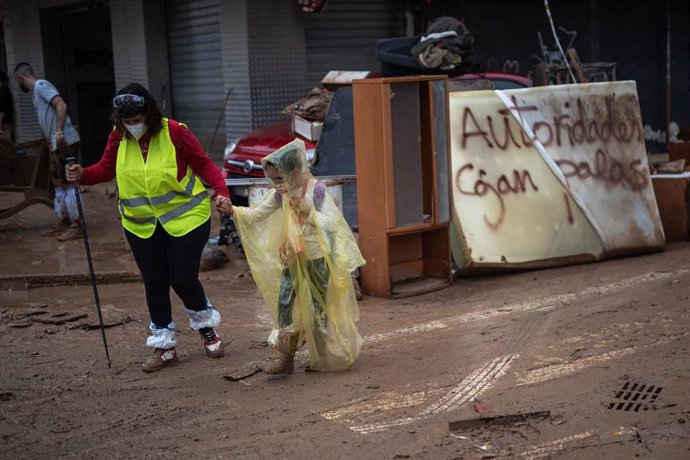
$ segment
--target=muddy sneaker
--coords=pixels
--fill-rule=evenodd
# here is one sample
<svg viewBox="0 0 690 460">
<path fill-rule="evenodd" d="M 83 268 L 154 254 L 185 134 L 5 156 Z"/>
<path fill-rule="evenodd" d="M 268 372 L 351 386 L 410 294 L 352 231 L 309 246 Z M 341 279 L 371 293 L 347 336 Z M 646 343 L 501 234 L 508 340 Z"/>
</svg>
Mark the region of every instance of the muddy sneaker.
<svg viewBox="0 0 690 460">
<path fill-rule="evenodd" d="M 74 240 L 82 238 L 82 231 L 80 225 L 77 223 L 72 223 L 64 232 L 57 237 L 57 241 L 67 241 Z"/>
<path fill-rule="evenodd" d="M 168 365 L 178 361 L 175 348 L 165 349 L 156 348 L 152 354 L 147 359 L 143 365 L 141 371 L 147 373 L 157 371 Z"/>
<path fill-rule="evenodd" d="M 222 341 L 220 337 L 217 333 L 214 328 L 203 328 L 199 330 L 200 335 L 204 343 L 204 348 L 208 357 L 214 358 L 218 358 L 224 356 L 224 347 Z"/>
<path fill-rule="evenodd" d="M 41 236 L 45 236 L 45 237 L 61 235 L 63 233 L 69 228 L 69 221 L 61 221 L 49 229 L 41 232 Z"/>
</svg>

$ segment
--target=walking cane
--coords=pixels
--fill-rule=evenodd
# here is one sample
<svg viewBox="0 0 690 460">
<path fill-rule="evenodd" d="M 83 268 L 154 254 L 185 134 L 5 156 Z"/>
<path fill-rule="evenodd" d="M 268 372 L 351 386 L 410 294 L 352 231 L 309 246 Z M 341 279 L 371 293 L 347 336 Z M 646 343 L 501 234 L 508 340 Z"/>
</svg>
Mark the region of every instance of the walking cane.
<svg viewBox="0 0 690 460">
<path fill-rule="evenodd" d="M 87 258 L 97 311 L 99 320 L 100 328 L 106 355 L 108 367 L 111 368 L 111 362 L 106 337 L 99 297 L 89 244 L 83 209 L 81 200 L 79 187 L 78 183 L 73 183 L 80 220 L 80 224 L 82 232 L 85 250 Z M 77 159 L 72 156 L 64 158 L 71 167 Z"/>
</svg>

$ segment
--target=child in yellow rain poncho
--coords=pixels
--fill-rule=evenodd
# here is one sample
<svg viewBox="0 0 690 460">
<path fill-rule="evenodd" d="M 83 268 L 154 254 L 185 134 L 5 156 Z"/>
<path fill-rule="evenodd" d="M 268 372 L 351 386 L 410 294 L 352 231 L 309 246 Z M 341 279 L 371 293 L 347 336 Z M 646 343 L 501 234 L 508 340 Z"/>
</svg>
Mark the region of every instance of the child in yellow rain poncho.
<svg viewBox="0 0 690 460">
<path fill-rule="evenodd" d="M 360 318 L 351 276 L 351 272 L 365 263 L 348 225 L 327 191 L 325 185 L 314 178 L 309 171 L 306 159 L 304 142 L 296 139 L 262 160 L 264 174 L 277 186 L 266 194 L 259 203 L 249 208 L 226 206 L 225 211 L 232 213 L 241 238 L 254 279 L 273 313 L 273 326 L 268 341 L 277 353 L 277 359 L 262 369 L 268 373 L 291 373 L 294 369 L 294 355 L 299 346 L 306 342 L 309 355 L 308 370 L 337 371 L 347 369 L 358 357 L 362 342 L 355 323 Z"/>
</svg>

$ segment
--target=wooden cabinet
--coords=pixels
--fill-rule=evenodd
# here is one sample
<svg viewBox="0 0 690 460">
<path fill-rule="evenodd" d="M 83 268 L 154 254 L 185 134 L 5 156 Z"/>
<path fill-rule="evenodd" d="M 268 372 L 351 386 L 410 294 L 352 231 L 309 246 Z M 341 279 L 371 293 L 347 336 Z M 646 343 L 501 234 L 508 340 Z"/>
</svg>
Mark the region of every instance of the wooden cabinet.
<svg viewBox="0 0 690 460">
<path fill-rule="evenodd" d="M 685 241 L 690 240 L 690 172 L 686 172 L 681 174 L 674 174 L 664 175 L 660 174 L 652 176 L 652 183 L 665 236 L 666 242 L 677 241 Z"/>
<path fill-rule="evenodd" d="M 449 227 L 450 220 L 449 131 L 447 80 L 445 76 L 416 76 L 357 80 L 353 82 L 353 99 L 360 248 L 368 263 L 361 269 L 362 287 L 367 294 L 383 297 L 400 297 L 427 292 L 447 286 L 451 281 L 451 269 Z"/>
</svg>

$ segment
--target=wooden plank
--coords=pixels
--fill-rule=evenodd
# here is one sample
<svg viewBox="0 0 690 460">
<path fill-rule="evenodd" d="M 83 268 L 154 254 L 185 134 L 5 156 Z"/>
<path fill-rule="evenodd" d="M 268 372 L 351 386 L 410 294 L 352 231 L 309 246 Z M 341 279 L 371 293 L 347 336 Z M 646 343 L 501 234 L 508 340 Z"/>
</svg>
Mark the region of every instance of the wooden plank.
<svg viewBox="0 0 690 460">
<path fill-rule="evenodd" d="M 421 260 L 416 260 L 414 261 L 390 265 L 390 276 L 393 284 L 408 280 L 420 278 L 424 275 L 424 262 Z"/>
<path fill-rule="evenodd" d="M 380 146 L 382 153 L 381 159 L 382 163 L 382 174 L 379 178 L 383 185 L 384 207 L 379 209 L 386 217 L 386 228 L 391 228 L 395 226 L 396 219 L 395 208 L 394 166 L 394 151 L 391 100 L 391 89 L 389 84 L 382 84 L 380 88 L 382 119 L 383 121 L 380 126 L 382 136 Z"/>
<path fill-rule="evenodd" d="M 421 260 L 423 257 L 422 236 L 418 234 L 409 234 L 407 235 L 391 237 L 389 240 L 389 264 L 393 265 L 398 263 L 416 260 Z"/>
<path fill-rule="evenodd" d="M 443 228 L 449 226 L 448 222 L 435 224 L 431 223 L 420 224 L 416 226 L 404 227 L 389 229 L 387 233 L 391 236 L 423 232 L 431 231 L 439 228 Z"/>
<path fill-rule="evenodd" d="M 390 296 L 392 298 L 402 298 L 432 292 L 446 287 L 451 284 L 448 280 L 437 278 L 422 277 L 411 281 L 394 284 L 391 291 Z"/>
<path fill-rule="evenodd" d="M 450 268 L 448 262 L 444 260 L 428 259 L 423 259 L 423 271 L 424 275 L 431 277 L 442 279 L 449 279 Z"/>
<path fill-rule="evenodd" d="M 666 241 L 682 241 L 690 239 L 690 191 L 688 188 L 688 179 L 653 178 L 652 182 Z"/>
<path fill-rule="evenodd" d="M 356 82 L 362 85 L 373 85 L 375 86 L 383 84 L 401 83 L 422 82 L 420 81 L 436 80 L 447 79 L 447 75 L 417 75 L 415 76 L 389 77 L 374 78 L 370 78 L 361 80 L 357 80 L 353 81 L 353 85 Z"/>
<path fill-rule="evenodd" d="M 587 83 L 588 79 L 584 71 L 580 60 L 575 48 L 569 48 L 567 51 L 571 67 L 575 72 L 577 76 L 579 83 Z"/>
<path fill-rule="evenodd" d="M 441 260 L 449 260 L 450 256 L 449 229 L 449 225 L 446 224 L 441 227 L 432 231 L 426 232 L 423 235 L 423 249 L 424 257 Z"/>
<path fill-rule="evenodd" d="M 386 233 L 386 173 L 384 163 L 386 152 L 381 148 L 386 144 L 390 131 L 387 127 L 389 115 L 384 114 L 384 109 L 391 102 L 383 99 L 384 93 L 380 86 L 362 85 L 362 81 L 353 81 L 353 104 L 358 206 L 359 234 L 359 247 L 368 263 L 360 269 L 362 278 L 362 288 L 367 294 L 387 297 L 390 290 L 390 283 L 388 273 L 388 243 Z"/>
</svg>

